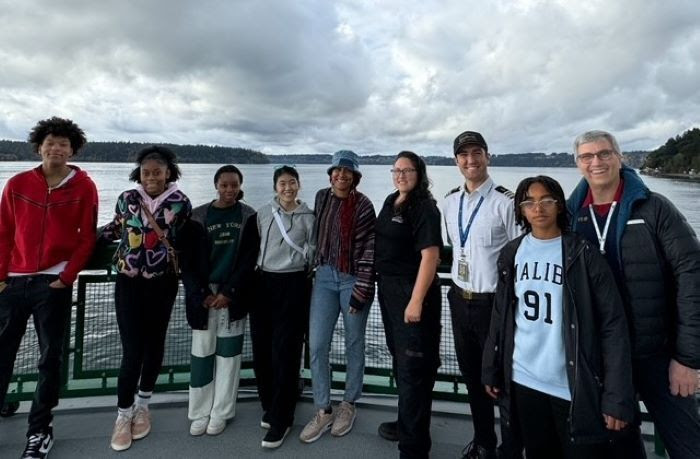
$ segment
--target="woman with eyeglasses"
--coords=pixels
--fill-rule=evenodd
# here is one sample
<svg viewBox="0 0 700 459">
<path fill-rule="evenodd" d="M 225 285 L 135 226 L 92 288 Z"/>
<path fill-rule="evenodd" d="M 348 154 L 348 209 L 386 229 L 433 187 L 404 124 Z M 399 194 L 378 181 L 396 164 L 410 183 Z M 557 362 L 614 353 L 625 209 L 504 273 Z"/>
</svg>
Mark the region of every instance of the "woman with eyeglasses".
<svg viewBox="0 0 700 459">
<path fill-rule="evenodd" d="M 261 427 L 268 429 L 260 445 L 264 448 L 275 448 L 280 447 L 293 424 L 298 391 L 298 381 L 302 352 L 303 337 L 308 317 L 310 290 L 310 279 L 308 275 L 315 252 L 314 214 L 305 203 L 297 199 L 300 183 L 298 171 L 292 166 L 285 165 L 275 169 L 273 176 L 274 197 L 257 211 L 256 218 L 251 219 L 244 230 L 246 237 L 243 243 L 244 250 L 234 270 L 234 277 L 238 277 L 241 287 L 248 283 L 251 294 L 251 334 L 254 360 L 253 364 L 258 387 L 258 393 L 263 411 Z"/>
<path fill-rule="evenodd" d="M 511 242 L 502 249 L 498 261 L 499 277 L 489 335 L 485 346 L 482 379 L 490 396 L 499 400 L 502 422 L 508 422 L 522 437 L 528 458 L 575 458 L 606 457 L 609 453 L 606 446 L 612 431 L 620 431 L 633 421 L 635 403 L 627 325 L 621 299 L 611 270 L 602 256 L 588 241 L 569 231 L 569 223 L 564 194 L 558 182 L 546 176 L 525 178 L 519 185 L 515 195 L 516 220 L 527 232 Z"/>
<path fill-rule="evenodd" d="M 244 194 L 242 189 L 243 175 L 235 165 L 224 165 L 215 172 L 213 180 L 217 199 L 197 207 L 193 210 L 191 221 L 185 226 L 187 243 L 182 265 L 182 280 L 185 288 L 187 321 L 192 328 L 191 364 L 188 414 L 191 436 L 218 435 L 226 428 L 227 422 L 235 416 L 236 402 L 239 384 L 243 340 L 249 303 L 242 299 L 234 285 L 232 272 L 235 261 L 240 257 L 246 224 L 255 214 L 254 209 L 242 201 Z"/>
<path fill-rule="evenodd" d="M 439 279 L 436 273 L 442 243 L 440 213 L 430 192 L 425 162 L 415 153 L 403 150 L 397 156 L 391 171 L 395 191 L 387 197 L 377 218 L 375 246 L 375 266 L 378 276 L 378 293 L 387 344 L 390 352 L 399 395 L 397 421 L 384 423 L 379 426 L 379 435 L 390 440 L 397 440 L 401 457 L 427 458 L 431 447 L 430 426 L 432 391 L 440 363 L 439 358 L 441 299 Z"/>
</svg>

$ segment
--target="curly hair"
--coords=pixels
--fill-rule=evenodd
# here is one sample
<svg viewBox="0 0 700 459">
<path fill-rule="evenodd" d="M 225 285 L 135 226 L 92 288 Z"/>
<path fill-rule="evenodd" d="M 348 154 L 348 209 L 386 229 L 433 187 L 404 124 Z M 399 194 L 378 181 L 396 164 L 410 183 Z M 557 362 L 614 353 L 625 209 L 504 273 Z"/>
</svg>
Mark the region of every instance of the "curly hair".
<svg viewBox="0 0 700 459">
<path fill-rule="evenodd" d="M 401 158 L 405 158 L 411 161 L 412 165 L 416 169 L 417 181 L 416 186 L 409 192 L 407 197 L 394 211 L 400 213 L 407 209 L 411 208 L 418 202 L 426 199 L 435 201 L 429 189 L 432 185 L 427 175 L 427 169 L 425 161 L 418 155 L 411 151 L 401 151 L 395 158 L 394 163 Z"/>
<path fill-rule="evenodd" d="M 557 216 L 557 225 L 561 231 L 568 231 L 570 227 L 569 217 L 567 209 L 565 204 L 566 202 L 564 193 L 560 185 L 555 179 L 542 175 L 525 178 L 519 184 L 515 192 L 514 207 L 516 222 L 529 233 L 532 229 L 531 225 L 527 219 L 523 214 L 520 204 L 528 198 L 528 191 L 530 186 L 536 183 L 541 184 L 551 195 L 556 201 L 558 213 Z"/>
<path fill-rule="evenodd" d="M 77 154 L 87 141 L 84 131 L 75 123 L 71 120 L 52 116 L 54 117 L 39 121 L 32 129 L 29 134 L 28 139 L 38 154 L 39 149 L 45 138 L 49 135 L 68 138 L 71 144 L 73 155 Z"/>
<path fill-rule="evenodd" d="M 180 178 L 181 174 L 180 170 L 177 164 L 177 158 L 175 153 L 167 147 L 154 145 L 142 149 L 137 154 L 136 161 L 137 167 L 133 169 L 129 176 L 130 180 L 137 183 L 141 183 L 140 174 L 140 168 L 143 163 L 148 160 L 153 160 L 163 165 L 167 166 L 170 172 L 170 176 L 166 179 L 166 183 L 175 182 Z"/>
</svg>

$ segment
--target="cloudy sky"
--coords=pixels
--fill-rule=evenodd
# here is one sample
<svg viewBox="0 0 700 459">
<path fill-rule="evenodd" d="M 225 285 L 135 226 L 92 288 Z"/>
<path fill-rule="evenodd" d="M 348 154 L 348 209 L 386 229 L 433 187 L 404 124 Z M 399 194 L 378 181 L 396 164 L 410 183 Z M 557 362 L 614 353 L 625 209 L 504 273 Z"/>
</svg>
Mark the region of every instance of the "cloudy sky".
<svg viewBox="0 0 700 459">
<path fill-rule="evenodd" d="M 75 119 L 86 131 L 90 140 L 110 140 L 213 144 L 249 147 L 268 153 L 328 153 L 348 147 L 362 154 L 392 154 L 407 148 L 426 155 L 450 155 L 452 139 L 465 128 L 483 132 L 494 153 L 568 151 L 574 135 L 595 127 L 617 133 L 624 150 L 651 149 L 689 128 L 700 125 L 700 0 L 487 1 L 365 0 L 332 2 L 328 0 L 122 0 L 78 1 L 0 0 L 0 138 L 23 140 L 35 121 L 55 114 Z"/>
</svg>

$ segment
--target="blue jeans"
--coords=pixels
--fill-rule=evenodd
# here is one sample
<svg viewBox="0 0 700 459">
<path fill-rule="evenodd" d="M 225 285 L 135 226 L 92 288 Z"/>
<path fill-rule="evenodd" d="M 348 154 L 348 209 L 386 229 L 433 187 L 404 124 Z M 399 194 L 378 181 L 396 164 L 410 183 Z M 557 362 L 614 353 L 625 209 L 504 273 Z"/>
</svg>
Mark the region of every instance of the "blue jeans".
<svg viewBox="0 0 700 459">
<path fill-rule="evenodd" d="M 347 363 L 344 401 L 353 402 L 361 396 L 363 382 L 365 358 L 365 330 L 370 306 L 369 304 L 355 314 L 350 314 L 349 300 L 356 280 L 355 276 L 343 273 L 328 265 L 321 265 L 316 272 L 310 307 L 309 332 L 309 340 L 314 403 L 318 409 L 324 409 L 330 406 L 330 370 L 329 357 L 333 333 L 340 313 L 342 313 L 345 330 L 345 352 Z"/>
</svg>

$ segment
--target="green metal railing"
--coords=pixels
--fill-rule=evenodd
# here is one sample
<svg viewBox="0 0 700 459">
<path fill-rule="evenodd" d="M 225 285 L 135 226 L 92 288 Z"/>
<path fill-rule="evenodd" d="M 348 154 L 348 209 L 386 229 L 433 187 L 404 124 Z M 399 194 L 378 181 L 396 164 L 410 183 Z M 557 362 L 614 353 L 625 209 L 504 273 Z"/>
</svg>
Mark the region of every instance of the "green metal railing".
<svg viewBox="0 0 700 459">
<path fill-rule="evenodd" d="M 121 346 L 114 308 L 114 273 L 96 273 L 82 272 L 78 279 L 72 316 L 65 326 L 70 330 L 66 335 L 62 373 L 61 398 L 116 394 L 117 376 L 121 358 Z M 186 390 L 189 386 L 191 331 L 185 318 L 184 291 L 180 285 L 166 338 L 166 350 L 160 376 L 156 385 L 156 391 Z M 385 341 L 384 330 L 376 298 L 371 308 L 366 331 L 366 363 L 363 390 L 368 393 L 397 394 L 390 356 Z M 455 355 L 450 314 L 446 295 L 450 280 L 442 278 L 442 330 L 440 348 L 441 364 L 433 394 L 435 399 L 468 402 L 468 396 L 459 371 Z M 30 320 L 19 351 L 6 401 L 13 402 L 32 399 L 37 379 L 36 366 L 39 346 Z M 344 332 L 343 321 L 339 319 L 331 348 L 332 387 L 338 389 L 344 388 Z M 255 382 L 252 366 L 252 352 L 249 331 L 247 325 L 242 357 L 241 386 L 253 386 Z M 112 245 L 94 256 L 89 268 L 100 269 L 108 265 L 109 255 L 115 250 Z M 441 273 L 449 273 L 452 252 L 448 249 L 442 255 Z M 302 375 L 305 384 L 310 386 L 311 380 L 307 356 L 304 360 Z M 663 448 L 657 436 L 657 452 L 663 453 Z"/>
<path fill-rule="evenodd" d="M 70 332 L 66 334 L 61 397 L 78 397 L 92 395 L 116 394 L 116 382 L 121 356 L 121 346 L 114 308 L 113 298 L 115 274 L 89 274 L 83 273 L 78 278 L 72 317 L 66 326 Z M 188 389 L 191 337 L 191 331 L 185 319 L 184 292 L 181 286 L 177 296 L 166 339 L 166 351 L 157 387 L 161 391 Z M 379 307 L 375 304 L 370 312 L 366 336 L 365 392 L 397 394 L 391 366 L 391 358 L 386 347 Z M 7 399 L 9 401 L 31 400 L 37 379 L 36 362 L 38 354 L 38 344 L 31 320 L 19 351 Z M 445 299 L 441 345 L 442 362 L 435 394 L 437 398 L 466 401 L 466 393 L 458 384 L 459 372 L 455 358 L 448 307 Z M 344 379 L 344 323 L 339 319 L 330 357 L 333 373 L 332 384 L 334 388 L 342 388 Z M 255 384 L 252 368 L 252 350 L 247 326 L 242 359 L 241 386 Z M 310 374 L 307 358 L 301 375 L 310 384 Z"/>
</svg>

